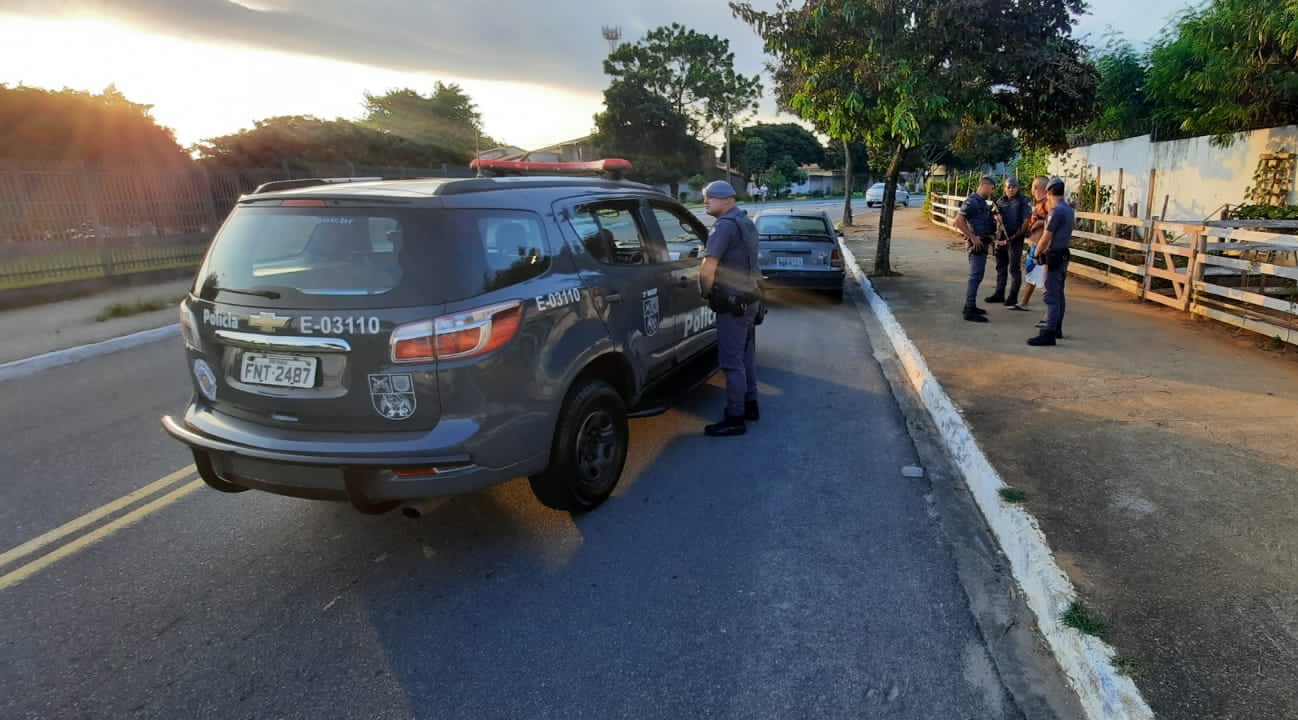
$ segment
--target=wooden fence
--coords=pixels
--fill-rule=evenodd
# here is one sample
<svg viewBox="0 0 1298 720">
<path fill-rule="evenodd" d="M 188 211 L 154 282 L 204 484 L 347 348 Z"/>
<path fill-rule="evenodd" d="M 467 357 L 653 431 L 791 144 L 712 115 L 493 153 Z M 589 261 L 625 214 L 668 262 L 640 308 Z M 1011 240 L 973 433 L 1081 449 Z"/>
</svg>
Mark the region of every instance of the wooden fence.
<svg viewBox="0 0 1298 720">
<path fill-rule="evenodd" d="M 1077 211 L 1069 272 L 1122 290 L 1139 298 L 1242 328 L 1298 346 L 1298 220 L 1222 220 L 1181 222 Z M 964 197 L 934 194 L 931 201 L 933 223 L 951 229 Z"/>
</svg>

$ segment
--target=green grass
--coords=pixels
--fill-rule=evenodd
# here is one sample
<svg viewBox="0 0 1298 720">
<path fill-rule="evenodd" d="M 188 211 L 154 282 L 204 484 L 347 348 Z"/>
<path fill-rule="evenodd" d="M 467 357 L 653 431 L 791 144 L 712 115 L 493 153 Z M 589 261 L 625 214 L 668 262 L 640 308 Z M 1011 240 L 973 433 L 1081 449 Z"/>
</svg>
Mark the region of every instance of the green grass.
<svg viewBox="0 0 1298 720">
<path fill-rule="evenodd" d="M 185 296 L 166 297 L 147 300 L 141 300 L 130 303 L 114 303 L 107 306 L 95 316 L 95 321 L 102 322 L 110 319 L 137 315 L 175 307 Z"/>
<path fill-rule="evenodd" d="M 998 490 L 999 495 L 1005 502 L 1012 503 L 1025 503 L 1028 497 L 1026 492 L 1016 488 L 1006 487 Z"/>
<path fill-rule="evenodd" d="M 0 262 L 0 290 L 4 290 L 107 277 L 104 253 L 94 250 L 16 258 Z M 139 272 L 196 267 L 201 260 L 203 247 L 187 246 L 137 247 L 112 249 L 107 256 L 113 267 L 112 275 L 125 275 Z"/>
<path fill-rule="evenodd" d="M 1127 656 L 1115 656 L 1111 661 L 1112 667 L 1120 674 L 1135 678 L 1140 677 L 1143 673 L 1143 669 L 1140 663 L 1134 658 Z"/>
<path fill-rule="evenodd" d="M 1094 615 L 1079 601 L 1074 601 L 1062 617 L 1063 624 L 1085 634 L 1103 638 L 1108 632 L 1107 624 L 1100 618 Z"/>
</svg>

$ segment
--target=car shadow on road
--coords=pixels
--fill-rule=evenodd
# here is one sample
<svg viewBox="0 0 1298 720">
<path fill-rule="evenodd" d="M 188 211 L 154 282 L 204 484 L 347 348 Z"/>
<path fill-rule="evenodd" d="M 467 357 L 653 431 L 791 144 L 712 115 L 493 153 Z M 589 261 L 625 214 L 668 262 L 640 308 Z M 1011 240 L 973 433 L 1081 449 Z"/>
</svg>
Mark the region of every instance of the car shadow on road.
<svg viewBox="0 0 1298 720">
<path fill-rule="evenodd" d="M 415 523 L 395 518 L 381 522 L 323 510 L 313 514 L 322 534 L 343 533 L 348 542 L 331 544 L 358 576 L 348 589 L 417 717 L 562 716 L 565 708 L 596 707 L 600 716 L 669 717 L 808 714 L 834 716 L 889 704 L 889 689 L 913 681 L 912 672 L 878 670 L 926 665 L 939 670 L 924 682 L 962 692 L 964 672 L 946 652 L 961 656 L 967 649 L 933 648 L 933 657 L 917 657 L 904 638 L 916 622 L 941 623 L 951 608 L 932 603 L 930 581 L 961 599 L 938 544 L 923 482 L 898 482 L 900 467 L 917 459 L 891 394 L 876 385 L 807 370 L 803 350 L 758 342 L 764 418 L 740 438 L 706 439 L 700 429 L 720 412 L 724 391 L 718 374 L 664 414 L 634 421 L 626 470 L 615 496 L 595 512 L 579 516 L 547 510 L 532 499 L 525 479 L 440 502 Z M 926 713 L 919 694 L 892 699 L 890 707 Z M 827 312 L 856 312 L 823 300 Z M 860 357 L 842 359 L 843 367 L 859 367 Z M 864 656 L 875 670 L 862 677 Z"/>
</svg>

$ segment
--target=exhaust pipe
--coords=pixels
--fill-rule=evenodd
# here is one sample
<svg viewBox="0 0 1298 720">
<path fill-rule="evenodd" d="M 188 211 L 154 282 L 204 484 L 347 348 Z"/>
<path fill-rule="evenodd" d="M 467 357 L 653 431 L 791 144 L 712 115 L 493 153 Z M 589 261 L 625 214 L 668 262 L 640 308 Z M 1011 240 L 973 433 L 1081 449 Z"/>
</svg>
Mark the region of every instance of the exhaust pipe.
<svg viewBox="0 0 1298 720">
<path fill-rule="evenodd" d="M 414 519 L 418 519 L 431 513 L 444 502 L 444 498 L 433 497 L 410 501 L 402 504 L 400 510 L 402 515 L 407 518 Z"/>
</svg>

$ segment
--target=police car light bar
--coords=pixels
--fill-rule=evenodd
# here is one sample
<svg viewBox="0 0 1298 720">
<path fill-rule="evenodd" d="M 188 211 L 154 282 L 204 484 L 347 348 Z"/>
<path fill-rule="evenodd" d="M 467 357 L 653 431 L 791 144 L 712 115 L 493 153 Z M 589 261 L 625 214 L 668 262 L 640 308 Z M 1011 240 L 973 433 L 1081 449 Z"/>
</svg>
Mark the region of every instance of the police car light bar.
<svg viewBox="0 0 1298 720">
<path fill-rule="evenodd" d="M 547 173 L 604 173 L 619 174 L 631 168 L 631 162 L 620 158 L 609 158 L 594 161 L 576 162 L 545 162 L 475 159 L 470 162 L 470 168 L 474 168 L 504 174 Z"/>
</svg>

